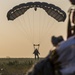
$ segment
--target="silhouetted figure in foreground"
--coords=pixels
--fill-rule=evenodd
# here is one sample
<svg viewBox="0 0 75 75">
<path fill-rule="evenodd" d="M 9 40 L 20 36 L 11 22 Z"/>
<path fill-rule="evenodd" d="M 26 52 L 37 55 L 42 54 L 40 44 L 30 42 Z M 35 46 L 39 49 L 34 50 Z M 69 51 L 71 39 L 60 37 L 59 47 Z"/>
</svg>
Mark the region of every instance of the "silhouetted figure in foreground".
<svg viewBox="0 0 75 75">
<path fill-rule="evenodd" d="M 67 34 L 67 40 L 70 36 L 71 37 L 75 35 L 75 10 L 73 9 L 69 9 L 68 21 Z M 70 17 L 71 19 L 71 17 L 71 13 L 72 15 L 72 23 L 71 21 Z"/>
<path fill-rule="evenodd" d="M 74 36 L 72 37 L 71 37 L 68 39 L 64 41 L 62 42 L 64 43 L 60 43 L 53 51 L 52 49 L 48 56 L 43 59 L 35 64 L 31 69 L 30 71 L 25 74 L 28 75 L 75 75 L 75 36 Z"/>
<path fill-rule="evenodd" d="M 33 44 L 34 48 L 34 52 L 32 53 L 35 55 L 35 59 L 37 59 L 38 58 L 39 60 L 39 53 L 40 55 L 39 51 L 39 46 L 41 45 L 37 44 Z M 38 48 L 34 47 L 37 46 Z"/>
</svg>

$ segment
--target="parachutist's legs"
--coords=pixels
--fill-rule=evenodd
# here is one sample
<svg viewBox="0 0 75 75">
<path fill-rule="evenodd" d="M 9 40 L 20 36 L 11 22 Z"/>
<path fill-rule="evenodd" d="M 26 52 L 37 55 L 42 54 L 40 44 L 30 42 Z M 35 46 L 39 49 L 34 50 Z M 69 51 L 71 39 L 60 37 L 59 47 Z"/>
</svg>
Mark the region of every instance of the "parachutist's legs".
<svg viewBox="0 0 75 75">
<path fill-rule="evenodd" d="M 39 60 L 39 55 L 38 54 L 36 55 Z"/>
<path fill-rule="evenodd" d="M 35 60 L 38 59 L 39 59 L 39 55 L 35 55 Z"/>
<path fill-rule="evenodd" d="M 38 60 L 39 59 L 39 55 L 37 55 Z"/>
<path fill-rule="evenodd" d="M 36 59 L 36 53 L 35 55 L 35 61 Z"/>
</svg>

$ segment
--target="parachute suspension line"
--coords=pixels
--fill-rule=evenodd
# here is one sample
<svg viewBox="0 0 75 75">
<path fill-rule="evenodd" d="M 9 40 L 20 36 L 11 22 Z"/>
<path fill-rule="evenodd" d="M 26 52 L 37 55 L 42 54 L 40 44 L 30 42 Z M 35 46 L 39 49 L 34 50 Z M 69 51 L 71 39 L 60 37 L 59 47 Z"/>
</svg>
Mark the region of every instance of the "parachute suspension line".
<svg viewBox="0 0 75 75">
<path fill-rule="evenodd" d="M 34 42 L 34 10 L 33 12 L 33 44 Z"/>
<path fill-rule="evenodd" d="M 44 37 L 42 37 L 44 34 L 45 25 L 46 15 L 42 12 L 40 12 L 40 19 L 42 23 L 39 24 L 41 24 L 40 27 L 41 25 L 40 29 L 40 33 L 41 37 L 40 36 L 40 41 L 41 43 L 41 39 Z M 41 17 L 41 15 L 42 15 L 42 16 Z"/>
<path fill-rule="evenodd" d="M 52 26 L 52 28 L 48 35 L 50 36 L 52 32 L 56 31 L 57 31 L 57 27 L 55 24 Z M 53 30 L 53 28 L 56 28 L 54 31 Z"/>
<path fill-rule="evenodd" d="M 41 25 L 43 25 L 42 30 L 42 36 L 46 34 L 44 34 L 45 27 L 46 15 L 44 14 L 43 24 Z"/>
<path fill-rule="evenodd" d="M 28 28 L 26 21 L 24 16 L 21 18 L 23 18 L 23 22 L 24 24 L 23 25 L 27 33 L 28 34 L 28 32 L 27 32 L 28 30 L 27 31 Z"/>
<path fill-rule="evenodd" d="M 31 33 L 33 33 L 32 37 L 33 35 L 32 39 L 33 37 L 33 45 L 35 50 L 34 41 L 34 10 L 32 16 L 33 14 L 33 32 Z M 35 2 L 35 0 L 32 1 Z"/>
<path fill-rule="evenodd" d="M 28 29 L 26 22 L 24 18 L 25 17 L 22 17 L 23 21 L 23 24 L 21 25 L 23 28 L 23 29 L 27 34 L 29 37 L 27 30 L 28 32 L 27 28 Z"/>
<path fill-rule="evenodd" d="M 34 10 L 33 13 L 33 38 L 34 44 L 39 44 L 40 38 L 40 10 L 38 9 L 34 14 Z M 36 40 L 37 38 L 37 42 L 35 42 L 34 38 L 34 34 L 36 34 L 35 37 Z M 35 17 L 36 15 L 37 17 L 38 18 Z M 36 38 L 36 36 L 37 36 L 37 37 Z"/>
<path fill-rule="evenodd" d="M 40 44 L 40 40 L 41 36 L 40 35 L 42 35 L 41 30 L 42 26 L 41 21 L 41 10 L 39 10 L 39 44 Z"/>
<path fill-rule="evenodd" d="M 30 21 L 29 12 L 28 10 L 27 12 L 28 19 L 29 23 L 28 21 L 29 31 L 30 33 L 29 34 L 32 41 L 32 45 L 34 42 L 33 41 L 32 34 L 32 30 Z"/>
<path fill-rule="evenodd" d="M 52 21 L 48 19 L 47 25 L 46 26 L 47 29 L 51 25 L 52 26 L 50 23 Z M 49 25 L 50 24 L 50 25 Z"/>
<path fill-rule="evenodd" d="M 41 16 L 40 13 L 41 15 L 41 11 L 39 9 L 39 45 L 40 43 L 40 30 L 41 26 L 40 22 L 41 18 L 40 20 Z"/>
<path fill-rule="evenodd" d="M 46 33 L 47 27 L 47 18 L 48 20 L 47 13 L 44 21 L 45 21 L 44 25 L 45 24 L 43 31 L 43 35 L 47 34 Z M 51 22 L 51 21 L 50 20 L 50 22 Z"/>
<path fill-rule="evenodd" d="M 44 37 L 44 39 L 41 38 L 41 44 L 43 40 L 45 39 L 44 35 L 46 36 L 48 34 L 48 32 L 50 32 L 53 26 L 54 27 L 54 25 L 53 25 L 54 24 L 54 20 L 53 20 L 53 23 L 52 20 L 50 20 L 51 18 L 49 17 L 49 19 L 45 28 L 46 29 L 43 36 L 42 37 Z M 51 23 L 52 23 L 52 24 Z M 50 24 L 50 25 L 49 25 Z"/>
<path fill-rule="evenodd" d="M 30 44 L 31 42 L 28 37 L 29 36 L 26 36 L 25 32 L 21 26 L 18 24 L 21 24 L 20 21 L 18 23 L 17 21 L 15 26 L 23 35 L 24 33 L 24 37 L 25 36 L 28 41 L 29 39 Z M 20 27 L 19 28 L 19 26 L 20 26 Z"/>
<path fill-rule="evenodd" d="M 40 27 L 39 22 L 39 9 L 33 13 L 33 34 L 35 34 L 34 42 L 35 44 L 39 44 L 39 25 Z M 36 17 L 37 17 L 37 18 L 36 19 Z"/>
<path fill-rule="evenodd" d="M 47 29 L 45 33 L 46 35 L 49 31 L 50 33 L 53 27 L 55 28 L 55 24 L 57 22 L 53 20 L 52 25 L 50 22 L 47 26 Z M 49 24 L 50 24 L 50 25 L 49 26 Z"/>
<path fill-rule="evenodd" d="M 50 21 L 50 17 L 49 15 L 49 20 L 47 15 L 46 13 L 46 16 L 44 20 L 45 24 L 44 22 L 45 26 L 43 29 L 42 36 L 41 34 L 41 39 L 47 34 L 48 30 L 48 28 L 50 28 L 49 31 L 51 28 L 49 27 L 52 27 L 52 26 L 54 22 L 52 22 L 52 18 Z M 51 25 L 49 25 L 50 23 Z M 52 24 L 51 24 L 51 23 L 52 23 Z"/>
<path fill-rule="evenodd" d="M 20 32 L 24 33 L 21 27 L 19 27 L 19 24 L 21 23 L 17 22 L 16 21 L 16 25 L 14 25 Z"/>
<path fill-rule="evenodd" d="M 31 40 L 29 35 L 28 34 L 25 28 L 27 28 L 23 26 L 25 26 L 22 21 L 22 20 L 18 18 L 20 23 L 21 23 L 21 25 L 19 24 L 22 29 L 23 33 L 25 32 L 27 36 L 30 40 L 32 43 L 32 40 Z M 21 13 L 23 12 L 18 12 L 18 14 Z M 21 18 L 23 19 L 22 15 Z M 25 21 L 25 20 L 24 19 L 24 21 Z"/>
<path fill-rule="evenodd" d="M 23 25 L 24 29 L 23 27 L 24 31 L 28 34 L 26 34 L 29 38 L 31 41 L 32 44 L 33 42 L 30 35 L 27 31 L 30 31 L 27 29 L 29 29 L 27 24 L 26 23 L 25 16 L 21 17 L 23 18 L 23 22 L 24 24 Z"/>
<path fill-rule="evenodd" d="M 38 12 L 37 17 L 38 15 L 37 19 L 38 17 L 37 23 L 38 21 L 37 26 L 37 35 L 38 39 L 37 37 L 38 42 L 36 43 L 40 44 L 40 27 L 41 29 L 40 20 L 41 16 L 40 13 L 40 9 L 38 9 L 37 14 Z"/>
<path fill-rule="evenodd" d="M 34 10 L 33 17 L 33 37 L 34 39 L 33 38 L 34 42 L 35 45 L 35 40 L 36 36 L 35 33 L 36 35 L 35 30 L 35 24 L 36 26 L 35 21 L 36 18 L 35 17 L 35 12 Z"/>
<path fill-rule="evenodd" d="M 48 25 L 48 27 L 46 33 L 45 32 L 46 37 L 49 37 L 53 34 L 54 30 L 56 31 L 56 29 L 53 28 L 58 28 L 55 26 L 58 26 L 54 24 L 56 24 L 56 20 L 55 22 L 52 22 L 52 25 Z M 44 39 L 42 41 L 46 39 L 44 37 Z"/>
<path fill-rule="evenodd" d="M 46 30 L 45 35 L 53 26 L 54 28 L 54 25 L 56 21 L 52 18 L 53 19 L 48 19 L 47 25 L 46 26 Z M 51 18 L 50 15 L 49 18 Z M 52 23 L 52 21 L 53 21 L 53 22 Z M 51 27 L 51 28 L 50 29 L 50 27 Z"/>
<path fill-rule="evenodd" d="M 37 32 L 36 30 L 37 38 L 37 42 L 39 45 L 39 8 L 36 13 L 37 13 L 36 17 L 37 15 Z"/>
<path fill-rule="evenodd" d="M 58 28 L 57 26 L 58 25 L 55 25 L 52 27 L 56 28 L 54 32 L 55 33 L 59 33 L 57 32 L 56 32 L 59 27 L 60 28 L 61 25 L 60 24 Z M 48 36 L 50 36 L 52 32 L 52 30 L 49 34 L 48 32 Z M 56 20 L 54 24 L 57 23 Z"/>
<path fill-rule="evenodd" d="M 41 40 L 46 34 L 47 27 L 45 26 L 43 30 L 43 35 L 42 33 Z M 46 21 L 46 17 L 45 20 L 43 21 Z M 45 24 L 46 26 L 46 23 Z"/>
<path fill-rule="evenodd" d="M 45 23 L 46 17 L 43 13 L 44 16 L 42 22 L 42 26 L 41 35 L 40 41 L 41 43 L 41 39 L 44 37 L 42 37 L 44 34 Z"/>
<path fill-rule="evenodd" d="M 43 11 L 40 11 L 39 14 L 39 21 L 40 29 L 39 34 L 40 36 L 41 34 L 39 43 L 41 43 L 41 38 L 42 40 L 43 36 L 46 36 L 44 35 L 46 28 L 46 16 L 48 16 L 43 13 L 44 12 L 46 11 L 41 12 Z M 41 22 L 42 22 L 42 23 L 41 24 Z"/>
<path fill-rule="evenodd" d="M 42 37 L 44 37 L 43 39 L 41 38 L 41 42 L 40 43 L 44 42 L 44 41 L 46 38 L 44 36 L 47 36 L 49 34 L 49 37 L 52 32 L 54 27 L 55 29 L 55 22 L 57 21 L 53 22 L 51 23 L 53 24 L 49 23 L 52 25 L 48 25 L 48 27 L 45 32 L 43 36 Z M 50 32 L 51 33 L 49 33 L 49 32 Z"/>
<path fill-rule="evenodd" d="M 23 31 L 24 34 L 26 34 L 28 39 L 32 43 L 32 41 L 28 33 L 27 32 L 25 28 L 23 25 L 24 25 L 23 23 L 22 20 L 19 19 L 19 22 L 21 23 L 19 24 Z M 20 24 L 21 24 L 21 25 Z"/>
</svg>

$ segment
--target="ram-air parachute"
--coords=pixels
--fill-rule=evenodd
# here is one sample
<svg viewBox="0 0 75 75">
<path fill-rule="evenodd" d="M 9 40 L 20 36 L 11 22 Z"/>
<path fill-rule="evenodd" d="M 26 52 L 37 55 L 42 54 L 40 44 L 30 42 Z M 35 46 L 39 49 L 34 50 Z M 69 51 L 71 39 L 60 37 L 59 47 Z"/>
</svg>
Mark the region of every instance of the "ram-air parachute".
<svg viewBox="0 0 75 75">
<path fill-rule="evenodd" d="M 7 13 L 7 16 L 8 20 L 14 20 L 15 19 L 26 12 L 28 9 L 33 8 L 34 8 L 36 12 L 37 8 L 41 8 L 45 10 L 49 16 L 51 16 L 58 21 L 58 22 L 63 21 L 65 20 L 66 16 L 65 12 L 58 7 L 52 4 L 49 4 L 44 2 L 40 3 L 42 2 L 33 2 L 35 3 L 31 2 L 29 2 L 25 4 L 24 3 L 16 6 Z"/>
<path fill-rule="evenodd" d="M 18 18 L 23 15 L 26 16 L 28 15 L 29 14 L 28 18 L 29 16 L 29 21 L 28 23 L 27 17 L 24 17 L 25 21 L 26 20 L 25 24 L 24 22 L 24 26 L 27 26 L 26 25 L 26 23 L 27 22 L 27 25 L 31 26 L 30 27 L 30 29 L 28 32 L 26 27 L 25 28 L 26 28 L 27 35 L 33 35 L 36 31 L 36 34 L 37 34 L 43 37 L 41 37 L 39 37 L 43 39 L 43 38 L 44 37 L 47 35 L 44 34 L 47 33 L 43 31 L 46 30 L 45 28 L 48 27 L 49 28 L 48 24 L 50 24 L 46 22 L 50 22 L 52 21 L 51 18 L 56 20 L 57 22 L 61 22 L 65 21 L 66 17 L 66 13 L 57 6 L 56 6 L 53 4 L 49 4 L 45 2 L 29 2 L 27 3 L 23 3 L 14 7 L 8 11 L 7 16 L 8 20 L 12 20 L 12 21 Z M 46 19 L 48 16 L 48 20 L 50 17 L 50 21 L 49 21 Z M 42 17 L 46 14 L 47 17 Z M 36 36 L 35 34 L 34 38 L 38 36 L 37 35 Z M 30 30 L 31 33 L 29 34 L 28 34 Z M 40 32 L 37 33 L 38 30 Z M 40 15 L 35 14 L 37 13 Z M 38 22 L 43 21 L 40 23 Z M 33 19 L 32 16 L 32 14 L 33 15 Z M 42 28 L 44 27 L 44 30 Z M 35 43 L 37 42 L 32 42 Z M 23 21 L 22 19 L 21 21 Z M 21 23 L 20 25 L 22 25 Z M 46 24 L 47 26 L 45 26 Z M 33 29 L 32 27 L 33 25 Z M 40 40 L 41 40 L 41 39 L 38 39 Z M 33 11 L 33 14 L 32 13 Z M 33 22 L 35 23 L 32 23 Z M 29 37 L 30 39 L 30 36 Z"/>
</svg>

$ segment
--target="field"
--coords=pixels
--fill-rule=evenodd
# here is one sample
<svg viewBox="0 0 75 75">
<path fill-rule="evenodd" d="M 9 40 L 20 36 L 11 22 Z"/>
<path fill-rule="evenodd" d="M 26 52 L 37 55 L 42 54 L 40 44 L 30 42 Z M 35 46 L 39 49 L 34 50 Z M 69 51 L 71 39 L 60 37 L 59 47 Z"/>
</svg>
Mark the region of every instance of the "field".
<svg viewBox="0 0 75 75">
<path fill-rule="evenodd" d="M 36 60 L 33 58 L 0 58 L 0 75 L 25 75 L 25 73 L 30 69 L 28 68 L 32 68 L 31 67 L 35 62 L 40 61 L 38 59 Z M 41 60 L 41 59 L 40 58 L 40 60 Z"/>
<path fill-rule="evenodd" d="M 32 66 L 34 64 L 40 60 L 44 58 L 40 58 L 38 61 L 38 59 L 36 60 L 33 58 L 0 58 L 0 75 L 25 75 L 26 73 Z M 55 75 L 60 75 L 58 73 Z M 75 73 L 73 74 L 70 75 L 75 75 Z"/>
</svg>

